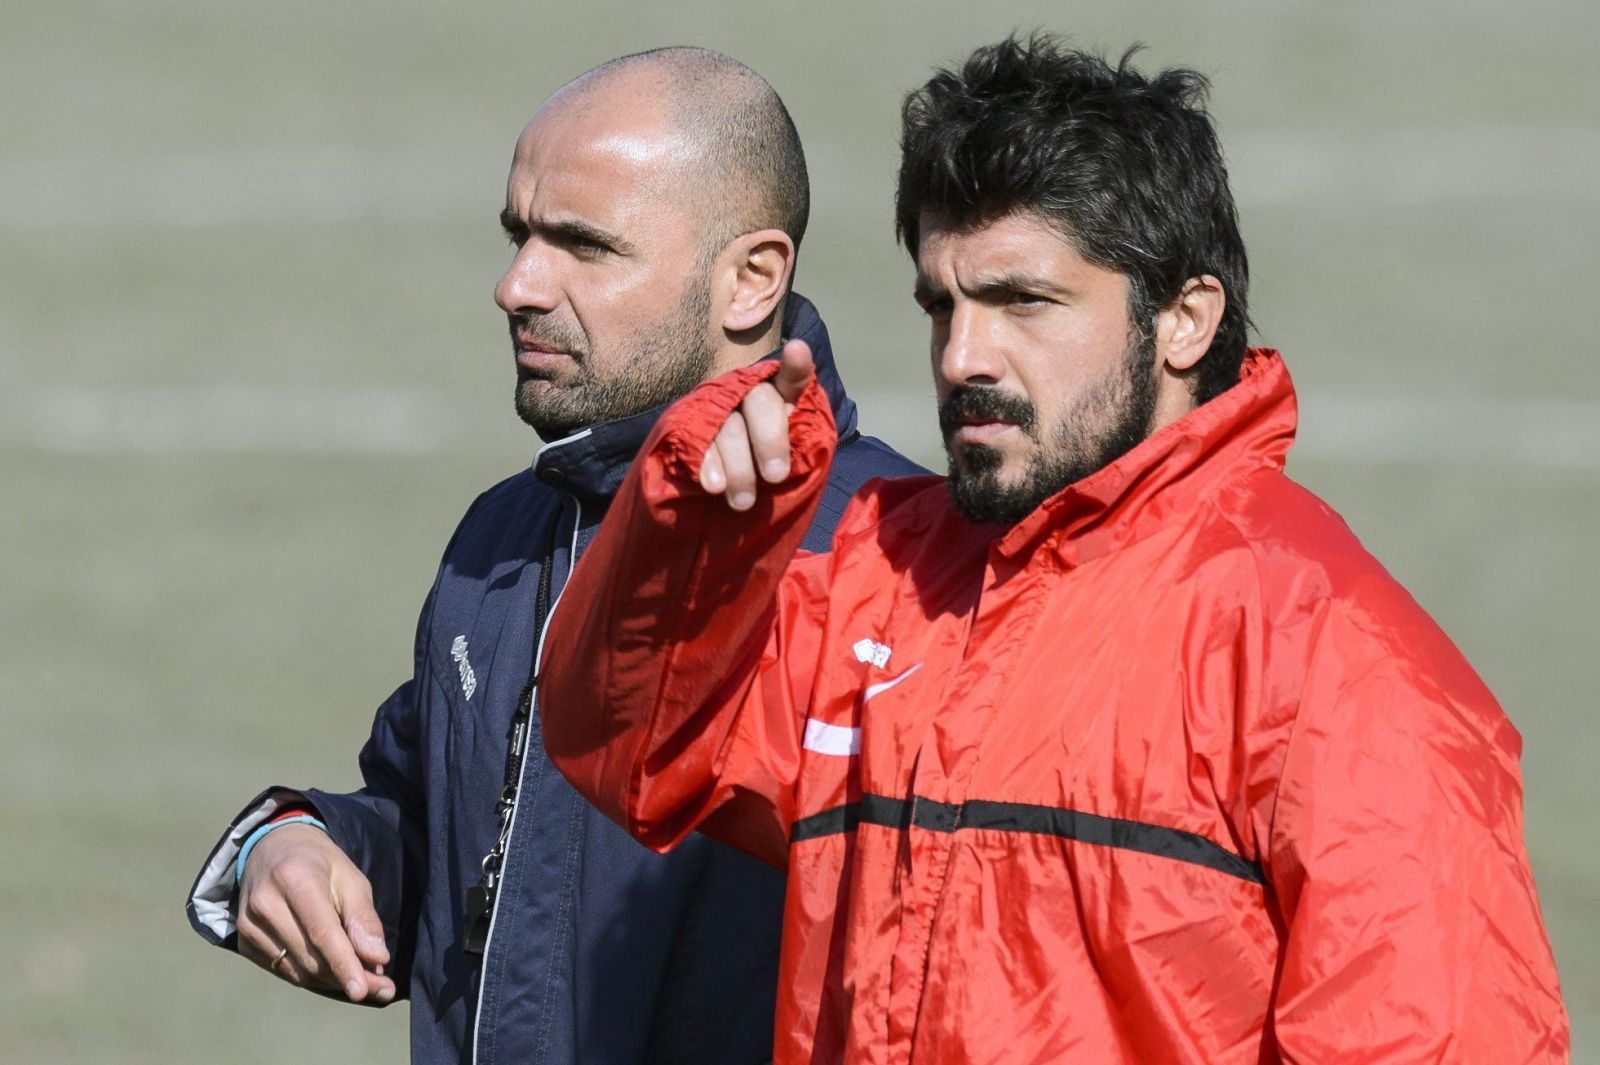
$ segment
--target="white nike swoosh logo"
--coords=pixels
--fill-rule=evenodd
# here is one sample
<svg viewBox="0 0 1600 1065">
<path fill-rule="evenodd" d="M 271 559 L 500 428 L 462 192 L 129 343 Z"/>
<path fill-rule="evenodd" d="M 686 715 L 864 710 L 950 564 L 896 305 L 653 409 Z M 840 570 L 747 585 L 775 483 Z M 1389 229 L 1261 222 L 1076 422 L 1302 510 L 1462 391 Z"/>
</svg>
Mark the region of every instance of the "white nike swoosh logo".
<svg viewBox="0 0 1600 1065">
<path fill-rule="evenodd" d="M 871 685 L 866 688 L 863 697 L 863 702 L 869 701 L 878 695 L 894 687 L 909 677 L 921 668 L 922 663 L 917 663 L 900 674 L 886 681 Z"/>
<path fill-rule="evenodd" d="M 828 755 L 849 756 L 858 754 L 860 749 L 860 729 L 855 727 L 832 725 L 814 720 L 807 720 L 802 746 L 807 750 Z"/>
<path fill-rule="evenodd" d="M 828 724 L 813 719 L 806 722 L 802 745 L 804 749 L 823 754 L 839 756 L 853 756 L 860 752 L 861 728 Z M 892 679 L 869 686 L 864 692 L 863 703 L 899 684 L 921 668 L 922 663 L 917 663 Z"/>
</svg>

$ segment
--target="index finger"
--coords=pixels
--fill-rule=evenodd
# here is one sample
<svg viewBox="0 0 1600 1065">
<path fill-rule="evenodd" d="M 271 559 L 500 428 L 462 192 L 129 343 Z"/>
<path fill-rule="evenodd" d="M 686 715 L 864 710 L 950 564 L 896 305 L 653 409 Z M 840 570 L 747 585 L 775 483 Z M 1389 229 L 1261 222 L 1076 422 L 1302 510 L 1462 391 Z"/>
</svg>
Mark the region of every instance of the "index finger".
<svg viewBox="0 0 1600 1065">
<path fill-rule="evenodd" d="M 770 379 L 772 383 L 787 404 L 795 404 L 812 378 L 814 365 L 811 349 L 805 341 L 791 338 L 784 346 L 780 356 L 780 370 Z"/>
<path fill-rule="evenodd" d="M 367 974 L 331 901 L 319 895 L 309 895 L 302 899 L 303 912 L 298 915 L 310 946 L 314 947 L 351 1001 L 362 1001 L 368 990 Z"/>
</svg>

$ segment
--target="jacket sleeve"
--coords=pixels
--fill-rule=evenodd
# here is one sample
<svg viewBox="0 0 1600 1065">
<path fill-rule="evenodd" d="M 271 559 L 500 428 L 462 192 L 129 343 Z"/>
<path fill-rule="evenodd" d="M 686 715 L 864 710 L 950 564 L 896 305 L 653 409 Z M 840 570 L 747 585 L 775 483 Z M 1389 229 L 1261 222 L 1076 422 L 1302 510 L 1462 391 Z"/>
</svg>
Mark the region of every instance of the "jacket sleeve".
<svg viewBox="0 0 1600 1065">
<path fill-rule="evenodd" d="M 438 589 L 437 580 L 421 611 L 414 642 L 414 673 L 377 710 L 370 736 L 358 758 L 364 784 L 355 792 L 341 793 L 276 786 L 261 793 L 239 813 L 214 846 L 190 893 L 187 909 L 193 928 L 213 945 L 237 950 L 237 896 L 233 864 L 245 836 L 287 803 L 311 806 L 331 837 L 367 877 L 392 958 L 388 970 L 397 982 L 397 999 L 407 997 L 424 876 L 425 815 L 420 742 L 421 702 L 433 681 L 428 653 L 433 608 Z"/>
<path fill-rule="evenodd" d="M 1283 1060 L 1297 1063 L 1566 1061 L 1569 1042 L 1566 1015 L 1523 841 L 1518 735 L 1465 660 L 1413 603 L 1396 616 L 1331 609 L 1313 646 L 1303 695 L 1281 776 L 1266 867 L 1283 919 L 1286 944 L 1274 1000 L 1272 1023 Z"/>
<path fill-rule="evenodd" d="M 781 485 L 763 485 L 754 508 L 741 514 L 699 488 L 696 478 L 701 458 L 723 422 L 750 389 L 776 371 L 777 363 L 765 362 L 733 372 L 702 385 L 667 411 L 641 453 L 564 591 L 551 622 L 539 695 L 546 752 L 577 789 L 632 835 L 654 849 L 666 851 L 695 827 L 777 866 L 785 863 L 801 737 L 821 633 L 829 555 L 795 555 L 825 485 L 836 434 L 827 400 L 815 381 L 803 393 L 790 420 L 792 474 Z"/>
</svg>

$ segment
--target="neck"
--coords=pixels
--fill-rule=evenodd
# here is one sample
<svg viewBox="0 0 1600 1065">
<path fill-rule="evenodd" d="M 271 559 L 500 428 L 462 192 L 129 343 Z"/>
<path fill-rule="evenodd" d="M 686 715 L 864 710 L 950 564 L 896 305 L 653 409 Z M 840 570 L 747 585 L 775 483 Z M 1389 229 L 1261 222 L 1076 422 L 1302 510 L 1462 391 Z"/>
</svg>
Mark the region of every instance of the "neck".
<svg viewBox="0 0 1600 1065">
<path fill-rule="evenodd" d="M 1157 369 L 1157 398 L 1147 435 L 1152 435 L 1185 416 L 1196 407 L 1192 389 L 1188 378 L 1174 373 L 1164 365 Z"/>
</svg>

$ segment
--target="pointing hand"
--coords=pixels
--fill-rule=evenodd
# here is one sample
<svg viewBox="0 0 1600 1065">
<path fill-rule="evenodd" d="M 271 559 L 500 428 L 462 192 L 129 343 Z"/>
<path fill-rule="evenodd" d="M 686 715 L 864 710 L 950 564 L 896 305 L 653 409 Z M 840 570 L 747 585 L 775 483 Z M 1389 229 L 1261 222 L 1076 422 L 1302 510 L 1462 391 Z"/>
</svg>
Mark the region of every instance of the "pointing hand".
<svg viewBox="0 0 1600 1065">
<path fill-rule="evenodd" d="M 813 374 L 812 351 L 803 340 L 790 340 L 783 346 L 778 373 L 755 387 L 724 423 L 702 461 L 698 481 L 709 494 L 724 494 L 729 506 L 736 511 L 748 510 L 754 505 L 760 481 L 777 484 L 790 475 L 791 449 L 788 428 L 789 416 Z"/>
</svg>

